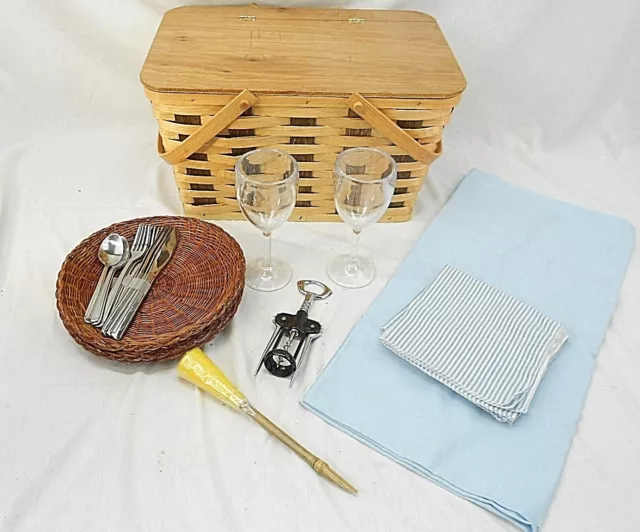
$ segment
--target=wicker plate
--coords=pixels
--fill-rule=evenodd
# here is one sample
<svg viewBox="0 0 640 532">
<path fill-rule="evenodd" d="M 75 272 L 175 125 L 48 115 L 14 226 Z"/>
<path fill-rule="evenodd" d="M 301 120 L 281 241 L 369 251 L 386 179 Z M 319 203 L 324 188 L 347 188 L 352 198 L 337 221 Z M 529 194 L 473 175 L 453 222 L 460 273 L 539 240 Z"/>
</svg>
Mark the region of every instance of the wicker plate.
<svg viewBox="0 0 640 532">
<path fill-rule="evenodd" d="M 115 224 L 95 233 L 83 241 L 66 257 L 58 276 L 56 294 L 58 311 L 64 326 L 76 342 L 92 353 L 110 359 L 127 362 L 142 362 L 166 360 L 181 356 L 185 351 L 208 342 L 223 329 L 235 313 L 240 302 L 244 287 L 245 261 L 241 248 L 235 240 L 220 228 L 212 224 L 189 218 L 164 216 L 137 219 Z M 180 229 L 179 242 L 173 257 L 158 277 L 131 326 L 122 340 L 118 341 L 103 336 L 99 330 L 84 322 L 84 313 L 102 268 L 97 256 L 100 243 L 109 233 L 118 232 L 131 242 L 138 226 L 142 222 L 163 226 L 170 225 Z"/>
</svg>

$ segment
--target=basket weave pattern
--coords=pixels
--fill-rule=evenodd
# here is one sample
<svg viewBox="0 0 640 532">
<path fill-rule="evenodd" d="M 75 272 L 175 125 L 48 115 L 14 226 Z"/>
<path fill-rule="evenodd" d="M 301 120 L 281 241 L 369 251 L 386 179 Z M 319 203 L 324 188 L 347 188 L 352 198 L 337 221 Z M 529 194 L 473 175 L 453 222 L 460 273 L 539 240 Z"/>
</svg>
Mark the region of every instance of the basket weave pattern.
<svg viewBox="0 0 640 532">
<path fill-rule="evenodd" d="M 417 196 L 430 165 L 418 161 L 374 128 L 350 108 L 346 98 L 334 97 L 266 96 L 259 96 L 253 105 L 186 159 L 173 165 L 174 174 L 186 215 L 211 219 L 243 219 L 235 197 L 234 165 L 239 155 L 254 149 L 265 147 L 276 148 L 289 153 L 300 163 L 300 176 L 297 202 L 291 221 L 339 221 L 333 198 L 333 167 L 337 154 L 351 147 L 375 147 L 390 153 L 398 164 L 398 179 L 392 202 L 382 221 L 405 221 L 410 219 Z M 211 120 L 233 99 L 233 95 L 162 93 L 147 91 L 159 126 L 158 148 L 161 154 L 172 151 Z M 440 154 L 442 134 L 459 97 L 437 99 L 369 98 L 370 103 L 435 157 Z"/>
<path fill-rule="evenodd" d="M 166 360 L 179 357 L 188 350 L 208 342 L 222 330 L 235 313 L 242 297 L 244 287 L 245 261 L 242 251 L 236 241 L 217 226 L 191 218 L 166 216 L 145 218 L 118 223 L 96 232 L 80 243 L 66 258 L 59 273 L 56 288 L 57 307 L 63 324 L 75 341 L 90 352 L 109 359 L 127 362 L 145 362 Z M 102 268 L 97 256 L 97 251 L 101 242 L 108 234 L 115 232 L 132 241 L 139 223 L 177 227 L 180 232 L 178 245 L 171 260 L 159 275 L 123 340 L 117 341 L 103 336 L 99 330 L 84 322 L 84 313 Z"/>
</svg>

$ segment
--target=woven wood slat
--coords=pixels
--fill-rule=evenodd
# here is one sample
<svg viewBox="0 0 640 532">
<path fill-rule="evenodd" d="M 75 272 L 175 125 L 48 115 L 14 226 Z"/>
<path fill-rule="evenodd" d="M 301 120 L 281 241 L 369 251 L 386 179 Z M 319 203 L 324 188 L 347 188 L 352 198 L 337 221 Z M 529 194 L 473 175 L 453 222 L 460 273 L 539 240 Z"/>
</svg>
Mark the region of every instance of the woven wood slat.
<svg viewBox="0 0 640 532">
<path fill-rule="evenodd" d="M 333 166 L 336 156 L 344 149 L 361 146 L 381 148 L 396 158 L 399 175 L 392 204 L 381 221 L 404 221 L 409 219 L 428 166 L 415 160 L 347 107 L 338 107 L 338 98 L 331 99 L 332 107 L 327 98 L 314 99 L 318 107 L 287 107 L 280 97 L 261 96 L 247 115 L 237 118 L 189 159 L 174 165 L 175 177 L 187 215 L 210 219 L 243 219 L 235 198 L 235 161 L 244 151 L 262 147 L 273 147 L 290 153 L 299 159 L 300 174 L 298 204 L 291 218 L 298 221 L 339 221 L 333 201 Z M 210 120 L 230 99 L 213 95 L 197 95 L 193 102 L 186 101 L 184 95 L 158 94 L 161 103 L 155 102 L 154 107 L 164 148 L 172 150 Z M 446 105 L 436 100 L 433 108 L 426 107 L 426 101 L 420 100 L 416 109 L 383 107 L 382 113 L 398 125 L 429 152 L 438 155 L 440 151 L 443 126 L 449 120 L 455 98 Z M 177 100 L 174 108 L 167 100 Z M 201 102 L 203 96 L 212 101 Z"/>
<path fill-rule="evenodd" d="M 264 147 L 273 147 L 290 153 L 298 159 L 300 171 L 298 202 L 291 219 L 301 221 L 339 221 L 333 200 L 333 167 L 336 157 L 342 150 L 354 147 L 374 147 L 386 151 L 396 159 L 399 174 L 392 203 L 381 221 L 403 221 L 409 219 L 430 162 L 441 153 L 443 128 L 448 122 L 458 98 L 427 99 L 379 98 L 362 99 L 359 95 L 348 99 L 344 98 L 259 95 L 253 105 L 241 116 L 235 118 L 187 159 L 174 164 L 175 179 L 187 215 L 212 219 L 243 219 L 235 198 L 235 181 L 234 166 L 239 156 L 249 150 Z M 152 100 L 154 112 L 158 123 L 162 149 L 169 151 L 178 149 L 183 142 L 211 121 L 233 100 L 234 95 L 156 93 L 147 91 Z M 362 102 L 385 131 L 379 131 L 369 123 L 368 118 L 349 108 L 356 101 Z M 390 136 L 402 142 L 404 148 L 393 143 Z M 415 157 L 406 153 L 409 148 Z"/>
</svg>

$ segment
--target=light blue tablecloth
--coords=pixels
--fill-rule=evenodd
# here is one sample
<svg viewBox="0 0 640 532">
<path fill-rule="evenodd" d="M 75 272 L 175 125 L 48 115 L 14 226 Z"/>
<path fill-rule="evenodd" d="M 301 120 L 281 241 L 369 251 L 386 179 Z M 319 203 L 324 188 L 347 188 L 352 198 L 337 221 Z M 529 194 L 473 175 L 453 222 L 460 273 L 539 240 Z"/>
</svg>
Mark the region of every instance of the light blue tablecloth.
<svg viewBox="0 0 640 532">
<path fill-rule="evenodd" d="M 317 380 L 304 397 L 301 404 L 329 422 L 400 463 L 457 494 L 513 522 L 524 530 L 538 530 L 546 515 L 578 423 L 599 348 L 612 315 L 634 240 L 634 228 L 626 221 L 556 201 L 519 188 L 475 169 L 466 176 L 463 182 Z M 545 376 L 528 413 L 511 426 L 499 423 L 490 416 L 388 350 L 378 340 L 382 327 L 437 275 L 446 263 L 477 277 L 531 305 L 567 326 L 570 339 Z"/>
</svg>

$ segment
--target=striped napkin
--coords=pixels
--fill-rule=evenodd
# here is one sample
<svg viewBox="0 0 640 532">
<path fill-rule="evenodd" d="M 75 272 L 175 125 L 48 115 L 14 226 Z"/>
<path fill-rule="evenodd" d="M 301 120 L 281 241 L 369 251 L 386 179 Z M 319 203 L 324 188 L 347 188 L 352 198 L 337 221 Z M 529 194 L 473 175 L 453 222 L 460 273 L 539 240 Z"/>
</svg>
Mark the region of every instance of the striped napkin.
<svg viewBox="0 0 640 532">
<path fill-rule="evenodd" d="M 566 329 L 559 323 L 549 318 L 530 306 L 447 264 L 434 281 L 419 294 L 400 312 L 384 326 L 380 341 L 395 353 L 471 402 L 493 415 L 497 420 L 511 424 L 527 411 L 538 387 L 551 361 L 568 337 Z"/>
</svg>

